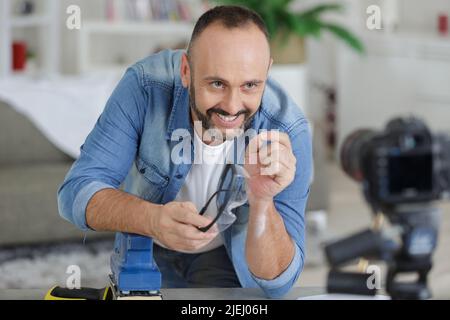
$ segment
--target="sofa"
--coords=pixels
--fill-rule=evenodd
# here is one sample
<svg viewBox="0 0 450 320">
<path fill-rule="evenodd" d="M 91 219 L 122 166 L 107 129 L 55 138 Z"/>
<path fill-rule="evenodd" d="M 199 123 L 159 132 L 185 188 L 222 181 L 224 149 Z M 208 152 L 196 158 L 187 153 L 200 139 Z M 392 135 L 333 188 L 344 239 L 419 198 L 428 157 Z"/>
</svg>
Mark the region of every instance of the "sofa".
<svg viewBox="0 0 450 320">
<path fill-rule="evenodd" d="M 71 158 L 52 145 L 28 119 L 14 110 L 5 103 L 0 101 L 0 246 L 54 242 L 64 240 L 80 240 L 84 239 L 84 234 L 59 216 L 57 208 L 56 192 L 73 162 Z"/>
</svg>

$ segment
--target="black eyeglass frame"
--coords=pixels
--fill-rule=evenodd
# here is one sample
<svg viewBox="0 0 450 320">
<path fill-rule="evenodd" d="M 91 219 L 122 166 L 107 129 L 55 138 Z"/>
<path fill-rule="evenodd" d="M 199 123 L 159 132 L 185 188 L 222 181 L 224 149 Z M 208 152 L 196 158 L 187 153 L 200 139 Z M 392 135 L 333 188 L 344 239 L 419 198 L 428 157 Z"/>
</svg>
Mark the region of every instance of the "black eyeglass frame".
<svg viewBox="0 0 450 320">
<path fill-rule="evenodd" d="M 217 214 L 211 223 L 204 227 L 198 227 L 198 231 L 207 232 L 219 219 L 225 211 L 231 202 L 237 198 L 237 194 L 241 191 L 244 186 L 245 178 L 242 174 L 240 174 L 235 164 L 226 164 L 225 168 L 220 178 L 218 190 L 210 197 L 199 213 L 201 216 L 205 213 L 208 207 L 211 202 L 219 193 L 224 192 L 229 192 L 229 196 L 227 200 L 218 208 Z M 228 189 L 223 185 L 231 169 L 232 176 L 230 186 L 232 186 Z"/>
</svg>

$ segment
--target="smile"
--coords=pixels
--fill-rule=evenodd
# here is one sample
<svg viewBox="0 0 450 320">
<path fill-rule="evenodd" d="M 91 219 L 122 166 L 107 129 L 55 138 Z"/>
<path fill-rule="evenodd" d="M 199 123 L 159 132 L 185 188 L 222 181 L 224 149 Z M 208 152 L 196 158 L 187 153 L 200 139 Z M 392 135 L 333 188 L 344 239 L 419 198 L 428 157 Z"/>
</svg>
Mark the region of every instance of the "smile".
<svg viewBox="0 0 450 320">
<path fill-rule="evenodd" d="M 213 114 L 213 120 L 216 125 L 223 128 L 234 128 L 238 127 L 242 124 L 243 116 L 242 114 L 237 116 L 225 116 L 215 112 Z"/>
<path fill-rule="evenodd" d="M 218 117 L 224 121 L 229 122 L 231 122 L 237 119 L 239 117 L 237 116 L 225 116 L 218 113 L 217 112 Z"/>
</svg>

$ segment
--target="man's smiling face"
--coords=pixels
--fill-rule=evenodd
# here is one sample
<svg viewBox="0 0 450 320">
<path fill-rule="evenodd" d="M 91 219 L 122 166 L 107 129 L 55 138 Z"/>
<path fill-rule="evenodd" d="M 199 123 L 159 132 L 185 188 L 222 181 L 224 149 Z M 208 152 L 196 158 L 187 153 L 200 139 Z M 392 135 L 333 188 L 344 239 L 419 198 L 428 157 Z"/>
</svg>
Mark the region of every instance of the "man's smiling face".
<svg viewBox="0 0 450 320">
<path fill-rule="evenodd" d="M 224 137 L 231 137 L 233 132 L 237 133 L 237 129 L 245 129 L 260 105 L 269 69 L 272 63 L 268 41 L 262 31 L 255 25 L 250 23 L 244 27 L 228 29 L 218 22 L 209 26 L 201 33 L 192 46 L 189 59 L 185 54 L 182 59 L 181 74 L 184 87 L 189 87 L 191 113 L 193 121 L 201 121 L 204 129 L 218 129 Z"/>
</svg>

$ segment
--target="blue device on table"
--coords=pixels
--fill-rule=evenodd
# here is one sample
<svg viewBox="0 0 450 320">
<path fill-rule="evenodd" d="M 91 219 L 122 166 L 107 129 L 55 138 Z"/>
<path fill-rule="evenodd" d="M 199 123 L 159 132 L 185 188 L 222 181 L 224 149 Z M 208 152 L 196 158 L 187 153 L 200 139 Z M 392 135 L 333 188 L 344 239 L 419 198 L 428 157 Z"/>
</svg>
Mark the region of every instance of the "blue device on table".
<svg viewBox="0 0 450 320">
<path fill-rule="evenodd" d="M 114 297 L 117 299 L 161 299 L 160 289 L 161 287 L 161 274 L 153 258 L 153 239 L 143 236 L 124 233 L 116 233 L 115 248 L 110 260 L 112 274 L 110 276 Z"/>
</svg>

